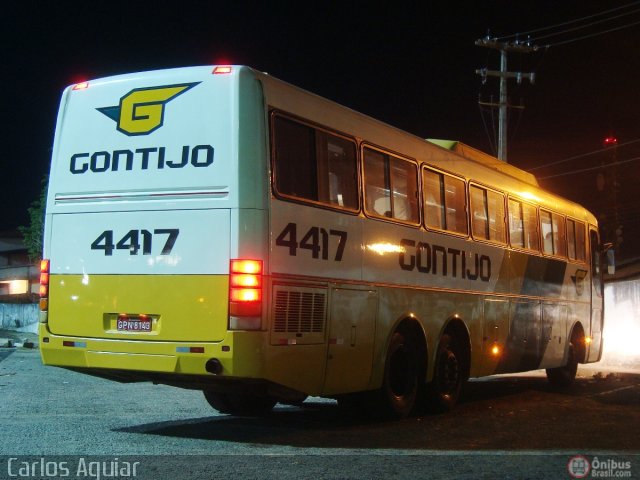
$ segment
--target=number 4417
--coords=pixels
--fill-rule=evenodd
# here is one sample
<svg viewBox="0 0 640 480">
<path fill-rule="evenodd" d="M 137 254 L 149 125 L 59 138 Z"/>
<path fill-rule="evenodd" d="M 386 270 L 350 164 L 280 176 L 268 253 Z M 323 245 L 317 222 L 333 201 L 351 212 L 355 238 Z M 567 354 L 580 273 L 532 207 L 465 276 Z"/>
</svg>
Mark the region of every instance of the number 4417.
<svg viewBox="0 0 640 480">
<path fill-rule="evenodd" d="M 160 255 L 168 255 L 171 253 L 179 234 L 179 229 L 154 229 L 153 232 L 145 229 L 140 230 L 131 230 L 124 235 L 119 241 L 114 242 L 114 234 L 113 230 L 107 230 L 101 233 L 91 244 L 91 250 L 102 250 L 105 256 L 112 256 L 114 250 L 124 250 L 128 251 L 130 255 L 137 255 L 141 249 L 143 255 L 151 255 L 155 236 L 163 236 L 164 242 Z"/>
<path fill-rule="evenodd" d="M 337 245 L 333 256 L 333 260 L 338 261 L 342 260 L 347 240 L 347 231 L 329 229 L 329 231 L 320 227 L 311 227 L 298 242 L 298 231 L 296 223 L 289 223 L 276 238 L 275 243 L 278 246 L 287 248 L 290 256 L 297 256 L 299 249 L 310 251 L 312 258 L 316 259 L 320 258 L 326 261 L 329 257 L 329 238 L 333 237 L 337 238 Z"/>
</svg>

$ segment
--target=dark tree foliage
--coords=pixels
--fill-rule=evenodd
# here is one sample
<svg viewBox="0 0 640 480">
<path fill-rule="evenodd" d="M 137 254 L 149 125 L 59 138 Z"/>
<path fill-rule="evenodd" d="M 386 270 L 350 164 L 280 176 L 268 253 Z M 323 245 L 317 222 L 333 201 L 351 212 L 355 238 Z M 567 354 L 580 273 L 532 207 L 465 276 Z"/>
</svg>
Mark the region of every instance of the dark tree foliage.
<svg viewBox="0 0 640 480">
<path fill-rule="evenodd" d="M 42 186 L 39 198 L 32 202 L 28 209 L 29 219 L 29 225 L 18 227 L 19 232 L 23 235 L 24 241 L 28 251 L 28 255 L 31 261 L 36 261 L 42 258 L 43 243 L 44 225 L 45 211 L 48 183 L 48 176 L 44 176 L 41 182 Z"/>
</svg>

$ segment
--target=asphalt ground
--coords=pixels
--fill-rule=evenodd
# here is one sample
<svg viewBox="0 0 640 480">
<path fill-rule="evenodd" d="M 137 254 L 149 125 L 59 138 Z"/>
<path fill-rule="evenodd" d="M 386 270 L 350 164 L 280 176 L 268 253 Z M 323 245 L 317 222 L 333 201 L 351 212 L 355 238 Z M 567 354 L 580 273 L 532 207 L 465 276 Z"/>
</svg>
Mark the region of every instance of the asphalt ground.
<svg viewBox="0 0 640 480">
<path fill-rule="evenodd" d="M 148 384 L 121 384 L 57 368 L 42 366 L 37 349 L 13 348 L 0 350 L 0 478 L 14 478 L 8 462 L 64 462 L 77 469 L 81 458 L 91 461 L 141 461 L 144 470 L 137 478 L 171 479 L 228 478 L 320 479 L 401 478 L 501 479 L 568 478 L 567 465 L 572 458 L 632 462 L 631 478 L 640 478 L 640 372 L 613 371 L 591 366 L 581 367 L 576 385 L 564 393 L 551 390 L 542 372 L 490 377 L 469 382 L 455 411 L 446 415 L 425 415 L 394 422 L 381 422 L 343 417 L 333 400 L 310 398 L 300 407 L 277 405 L 272 415 L 260 419 L 220 415 L 209 407 L 200 392 Z"/>
</svg>

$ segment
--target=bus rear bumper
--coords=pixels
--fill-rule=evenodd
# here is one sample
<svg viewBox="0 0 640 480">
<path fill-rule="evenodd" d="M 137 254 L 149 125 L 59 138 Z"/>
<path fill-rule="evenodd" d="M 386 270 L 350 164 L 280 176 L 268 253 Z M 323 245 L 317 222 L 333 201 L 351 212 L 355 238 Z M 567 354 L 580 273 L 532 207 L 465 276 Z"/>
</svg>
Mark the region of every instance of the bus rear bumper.
<svg viewBox="0 0 640 480">
<path fill-rule="evenodd" d="M 51 334 L 44 323 L 40 325 L 40 352 L 44 364 L 125 383 L 146 381 L 183 388 L 224 392 L 251 392 L 263 395 L 267 394 L 285 403 L 301 401 L 307 394 L 268 379 L 262 370 L 262 347 L 263 335 L 259 332 L 229 332 L 224 341 L 217 343 L 149 342 L 59 336 Z M 216 359 L 222 370 L 214 374 L 211 367 L 207 368 L 207 363 Z M 197 348 L 196 352 L 186 351 L 192 347 Z"/>
<path fill-rule="evenodd" d="M 46 322 L 40 325 L 40 350 L 43 363 L 47 365 L 86 370 L 94 369 L 139 372 L 152 372 L 170 375 L 198 375 L 214 377 L 236 377 L 259 378 L 263 375 L 261 358 L 263 335 L 259 332 L 229 332 L 222 342 L 183 342 L 120 340 L 63 336 L 53 334 L 48 330 Z M 220 366 L 219 370 L 215 375 L 207 365 L 214 358 Z"/>
</svg>

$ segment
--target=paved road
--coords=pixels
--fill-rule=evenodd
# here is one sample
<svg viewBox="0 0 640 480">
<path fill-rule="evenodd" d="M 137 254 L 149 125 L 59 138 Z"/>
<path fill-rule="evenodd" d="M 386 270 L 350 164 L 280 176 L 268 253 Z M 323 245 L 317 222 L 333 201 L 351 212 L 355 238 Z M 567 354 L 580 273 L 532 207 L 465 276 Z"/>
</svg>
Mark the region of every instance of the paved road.
<svg viewBox="0 0 640 480">
<path fill-rule="evenodd" d="M 209 407 L 200 392 L 146 384 L 120 384 L 56 368 L 42 367 L 37 350 L 18 350 L 3 359 L 0 354 L 0 466 L 0 478 L 11 478 L 27 454 L 39 465 L 58 467 L 58 477 L 40 475 L 44 478 L 59 478 L 64 466 L 73 476 L 92 461 L 114 463 L 140 462 L 136 478 L 386 478 L 568 478 L 567 462 L 576 455 L 585 455 L 592 463 L 606 460 L 629 461 L 634 478 L 640 478 L 640 374 L 594 377 L 595 371 L 583 370 L 577 385 L 565 394 L 552 392 L 541 374 L 499 377 L 469 383 L 462 402 L 453 414 L 424 416 L 397 422 L 365 422 L 341 417 L 334 402 L 313 397 L 301 407 L 277 406 L 272 416 L 260 420 L 219 415 Z"/>
</svg>

